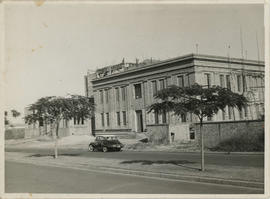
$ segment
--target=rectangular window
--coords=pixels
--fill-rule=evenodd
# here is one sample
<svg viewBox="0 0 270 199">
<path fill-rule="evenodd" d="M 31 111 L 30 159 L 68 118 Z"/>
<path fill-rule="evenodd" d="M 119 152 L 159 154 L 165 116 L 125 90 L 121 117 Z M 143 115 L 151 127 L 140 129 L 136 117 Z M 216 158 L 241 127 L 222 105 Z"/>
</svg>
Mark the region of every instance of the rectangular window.
<svg viewBox="0 0 270 199">
<path fill-rule="evenodd" d="M 105 93 L 106 103 L 110 102 L 109 101 L 109 89 L 107 89 L 106 91 L 105 89 Z"/>
<path fill-rule="evenodd" d="M 117 125 L 120 126 L 120 112 L 118 112 L 116 113 L 117 117 Z"/>
<path fill-rule="evenodd" d="M 181 114 L 181 120 L 182 122 L 186 122 L 187 121 L 186 114 L 182 113 L 184 114 Z"/>
<path fill-rule="evenodd" d="M 81 118 L 79 117 L 77 117 L 77 123 L 79 126 Z"/>
<path fill-rule="evenodd" d="M 207 121 L 212 121 L 212 117 L 211 116 L 207 116 Z"/>
<path fill-rule="evenodd" d="M 119 102 L 120 97 L 119 88 L 115 88 L 116 97 L 116 101 Z"/>
<path fill-rule="evenodd" d="M 178 86 L 182 88 L 185 86 L 184 83 L 184 77 L 183 76 L 179 76 L 177 77 L 178 81 Z"/>
<path fill-rule="evenodd" d="M 223 89 L 225 86 L 224 75 L 220 75 L 220 85 Z"/>
<path fill-rule="evenodd" d="M 167 122 L 166 111 L 162 111 L 162 123 L 166 123 Z"/>
<path fill-rule="evenodd" d="M 127 124 L 126 115 L 126 111 L 124 111 L 122 112 L 123 118 L 123 125 L 125 126 Z"/>
<path fill-rule="evenodd" d="M 188 87 L 190 87 L 190 75 L 188 73 L 187 76 Z"/>
<path fill-rule="evenodd" d="M 110 126 L 110 122 L 109 113 L 106 113 L 107 122 L 107 126 Z"/>
<path fill-rule="evenodd" d="M 232 108 L 230 107 L 228 107 L 228 113 L 229 119 L 232 119 Z"/>
<path fill-rule="evenodd" d="M 104 101 L 103 96 L 103 90 L 100 90 L 100 102 L 102 105 Z"/>
<path fill-rule="evenodd" d="M 101 124 L 103 128 L 105 126 L 104 119 L 104 113 L 101 113 Z"/>
<path fill-rule="evenodd" d="M 135 99 L 143 98 L 142 97 L 142 95 L 141 84 L 136 84 L 134 85 L 135 91 Z"/>
<path fill-rule="evenodd" d="M 244 75 L 243 77 L 243 90 L 244 92 L 247 91 L 246 77 Z"/>
<path fill-rule="evenodd" d="M 246 105 L 244 108 L 244 117 L 247 118 L 248 118 L 248 107 Z"/>
<path fill-rule="evenodd" d="M 39 127 L 43 127 L 44 126 L 43 123 L 43 118 L 40 118 L 39 121 Z"/>
<path fill-rule="evenodd" d="M 84 125 L 84 117 L 81 117 L 81 124 Z"/>
<path fill-rule="evenodd" d="M 240 93 L 241 89 L 241 76 L 239 75 L 237 75 L 237 89 Z"/>
<path fill-rule="evenodd" d="M 155 120 L 155 124 L 159 124 L 159 120 L 158 111 L 155 111 L 154 114 Z"/>
<path fill-rule="evenodd" d="M 126 87 L 122 87 L 121 89 L 122 93 L 122 101 L 125 101 L 126 99 Z"/>
<path fill-rule="evenodd" d="M 153 81 L 152 82 L 153 95 L 154 97 L 157 93 L 157 81 L 155 80 Z"/>
<path fill-rule="evenodd" d="M 239 109 L 239 115 L 240 119 L 243 119 L 243 109 L 241 109 L 243 108 Z"/>
<path fill-rule="evenodd" d="M 226 111 L 224 111 L 226 110 L 222 111 L 222 120 L 225 120 L 226 116 Z"/>
<path fill-rule="evenodd" d="M 226 83 L 227 89 L 231 90 L 231 84 L 230 79 L 230 75 L 226 75 Z"/>
<path fill-rule="evenodd" d="M 159 81 L 160 83 L 160 90 L 163 90 L 165 88 L 165 84 L 164 79 L 163 79 Z"/>
<path fill-rule="evenodd" d="M 211 86 L 211 78 L 210 74 L 206 73 L 207 74 L 203 74 L 205 75 L 206 85 L 208 88 Z"/>
</svg>

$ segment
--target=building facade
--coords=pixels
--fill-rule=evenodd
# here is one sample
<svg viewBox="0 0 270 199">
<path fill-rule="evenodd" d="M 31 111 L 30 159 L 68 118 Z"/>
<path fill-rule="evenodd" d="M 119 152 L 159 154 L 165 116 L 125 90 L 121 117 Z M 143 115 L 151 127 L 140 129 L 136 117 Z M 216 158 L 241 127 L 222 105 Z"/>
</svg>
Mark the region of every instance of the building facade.
<svg viewBox="0 0 270 199">
<path fill-rule="evenodd" d="M 96 105 L 95 120 L 95 134 L 118 134 L 146 132 L 148 127 L 155 125 L 170 124 L 172 125 L 199 122 L 195 115 L 188 114 L 179 116 L 176 116 L 171 113 L 147 113 L 147 109 L 151 104 L 155 102 L 154 95 L 160 90 L 174 84 L 183 87 L 189 86 L 195 83 L 205 86 L 217 85 L 228 88 L 237 93 L 243 93 L 249 100 L 249 105 L 242 110 L 227 108 L 225 112 L 220 111 L 212 118 L 204 118 L 208 121 L 221 121 L 254 120 L 261 119 L 264 115 L 264 62 L 260 61 L 249 60 L 215 56 L 191 54 L 162 61 L 158 61 L 150 59 L 140 63 L 137 59 L 135 63 L 125 63 L 124 60 L 119 64 L 98 69 L 95 73 L 89 72 L 85 77 L 85 88 L 87 97 L 93 97 Z"/>
</svg>

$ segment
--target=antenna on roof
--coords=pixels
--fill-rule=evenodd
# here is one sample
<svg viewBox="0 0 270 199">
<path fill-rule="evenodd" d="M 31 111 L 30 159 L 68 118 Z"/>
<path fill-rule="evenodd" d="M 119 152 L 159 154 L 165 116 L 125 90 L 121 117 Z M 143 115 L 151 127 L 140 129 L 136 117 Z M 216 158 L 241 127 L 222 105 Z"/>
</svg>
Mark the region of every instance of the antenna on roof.
<svg viewBox="0 0 270 199">
<path fill-rule="evenodd" d="M 229 44 L 227 47 L 227 52 L 228 62 L 230 59 L 230 50 L 231 46 Z"/>
<path fill-rule="evenodd" d="M 256 39 L 257 49 L 257 53 L 258 63 L 260 61 L 260 57 L 259 46 L 258 40 L 257 31 L 256 32 Z"/>
<path fill-rule="evenodd" d="M 198 54 L 198 46 L 199 46 L 197 42 L 196 44 L 196 54 Z"/>
<path fill-rule="evenodd" d="M 242 27 L 240 27 L 240 34 L 241 48 L 241 56 L 243 60 L 244 58 L 243 45 L 243 38 L 242 31 Z"/>
</svg>

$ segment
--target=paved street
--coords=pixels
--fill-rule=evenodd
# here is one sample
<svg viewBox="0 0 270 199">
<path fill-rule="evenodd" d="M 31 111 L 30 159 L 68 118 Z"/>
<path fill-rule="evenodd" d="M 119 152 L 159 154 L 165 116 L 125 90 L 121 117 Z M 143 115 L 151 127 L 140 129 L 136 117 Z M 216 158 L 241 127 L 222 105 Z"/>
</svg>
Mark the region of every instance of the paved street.
<svg viewBox="0 0 270 199">
<path fill-rule="evenodd" d="M 179 152 L 175 153 L 169 152 L 135 152 L 131 151 L 113 152 L 104 153 L 100 152 L 88 152 L 87 150 L 69 149 L 60 149 L 59 153 L 63 155 L 81 156 L 85 157 L 106 158 L 116 159 L 131 160 L 149 160 L 153 161 L 162 160 L 164 161 L 169 160 L 186 160 L 192 162 L 200 162 L 200 153 L 185 153 Z M 213 164 L 231 166 L 235 166 L 258 167 L 264 167 L 264 154 L 252 154 L 248 155 L 238 154 L 224 154 L 220 153 L 216 154 L 212 153 L 206 154 L 205 157 L 205 162 L 208 164 Z M 25 148 L 23 149 L 6 149 L 7 152 L 26 152 L 38 154 L 43 155 L 53 155 L 53 149 L 35 149 Z"/>
<path fill-rule="evenodd" d="M 204 183 L 195 183 L 180 181 L 175 181 L 160 179 L 149 178 L 117 174 L 111 174 L 99 172 L 92 172 L 81 170 L 62 168 L 43 166 L 38 166 L 29 164 L 10 162 L 6 161 L 5 168 L 5 192 L 8 193 L 82 193 L 126 193 L 149 194 L 227 194 L 255 194 L 262 193 L 262 190 L 229 186 L 208 184 Z"/>
</svg>

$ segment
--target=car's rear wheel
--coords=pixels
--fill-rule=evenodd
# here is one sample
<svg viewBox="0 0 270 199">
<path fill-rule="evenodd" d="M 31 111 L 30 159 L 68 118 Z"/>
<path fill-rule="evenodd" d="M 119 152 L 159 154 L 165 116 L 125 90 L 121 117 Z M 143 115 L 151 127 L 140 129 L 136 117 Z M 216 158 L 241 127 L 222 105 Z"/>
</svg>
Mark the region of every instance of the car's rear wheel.
<svg viewBox="0 0 270 199">
<path fill-rule="evenodd" d="M 103 152 L 107 152 L 108 150 L 108 148 L 107 147 L 103 147 L 102 150 Z"/>
<path fill-rule="evenodd" d="M 88 150 L 92 152 L 94 151 L 94 147 L 91 145 L 89 145 Z"/>
</svg>

